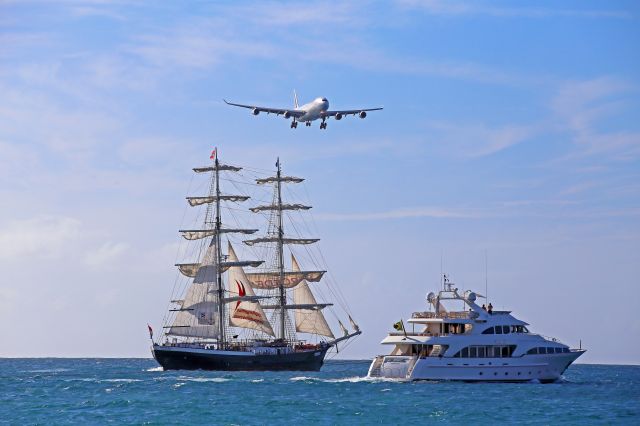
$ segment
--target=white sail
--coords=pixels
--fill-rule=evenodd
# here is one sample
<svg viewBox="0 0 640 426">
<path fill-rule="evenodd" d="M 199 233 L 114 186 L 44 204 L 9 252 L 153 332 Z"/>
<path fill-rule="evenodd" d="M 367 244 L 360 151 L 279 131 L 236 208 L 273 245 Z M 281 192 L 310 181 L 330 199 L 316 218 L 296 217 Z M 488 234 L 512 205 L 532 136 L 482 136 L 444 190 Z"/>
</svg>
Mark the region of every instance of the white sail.
<svg viewBox="0 0 640 426">
<path fill-rule="evenodd" d="M 331 338 L 335 338 L 321 310 L 317 309 L 294 309 L 295 314 L 296 332 L 316 334 L 326 336 Z M 302 280 L 293 290 L 293 296 L 294 304 L 299 305 L 317 305 L 316 299 L 310 289 L 306 280 Z M 292 254 L 292 270 L 299 273 L 300 269 L 294 256 Z"/>
<path fill-rule="evenodd" d="M 216 252 L 216 246 L 213 242 L 208 248 L 201 264 L 192 283 L 190 284 L 172 325 L 168 330 L 166 334 L 177 336 L 211 338 L 219 338 L 219 330 L 218 298 L 216 290 L 216 268 L 215 264 Z"/>
<path fill-rule="evenodd" d="M 230 302 L 229 315 L 229 322 L 231 326 L 258 330 L 275 337 L 275 334 L 263 310 L 258 302 L 240 301 Z M 241 266 L 234 266 L 229 268 L 228 279 L 228 289 L 231 297 L 256 296 L 245 273 Z M 228 250 L 228 261 L 237 263 L 238 259 L 230 242 Z"/>
</svg>

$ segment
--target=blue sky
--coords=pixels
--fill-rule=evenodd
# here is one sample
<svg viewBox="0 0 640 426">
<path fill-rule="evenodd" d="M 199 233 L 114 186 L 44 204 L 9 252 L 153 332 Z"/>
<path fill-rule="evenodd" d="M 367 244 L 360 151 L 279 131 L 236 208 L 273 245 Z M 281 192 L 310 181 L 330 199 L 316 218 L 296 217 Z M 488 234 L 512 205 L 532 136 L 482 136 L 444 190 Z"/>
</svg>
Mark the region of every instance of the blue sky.
<svg viewBox="0 0 640 426">
<path fill-rule="evenodd" d="M 278 155 L 289 173 L 304 176 L 325 258 L 365 333 L 343 353 L 346 358 L 367 358 L 386 350 L 377 344 L 396 320 L 424 307 L 424 294 L 438 287 L 441 255 L 446 272 L 463 288 L 484 289 L 484 252 L 489 254 L 489 295 L 495 307 L 509 309 L 540 332 L 589 349 L 583 362 L 638 363 L 640 323 L 634 298 L 640 274 L 640 17 L 637 2 L 514 2 L 368 1 L 347 3 L 72 1 L 0 1 L 0 265 L 4 276 L 0 283 L 0 341 L 0 356 L 148 356 L 147 321 L 159 327 L 175 275 L 177 237 L 193 166 L 205 164 L 214 145 L 229 162 L 269 170 Z M 225 106 L 220 99 L 280 106 L 291 105 L 293 88 L 303 101 L 326 95 L 333 108 L 385 106 L 365 119 L 331 121 L 326 132 L 314 127 L 291 130 L 286 121 Z"/>
</svg>

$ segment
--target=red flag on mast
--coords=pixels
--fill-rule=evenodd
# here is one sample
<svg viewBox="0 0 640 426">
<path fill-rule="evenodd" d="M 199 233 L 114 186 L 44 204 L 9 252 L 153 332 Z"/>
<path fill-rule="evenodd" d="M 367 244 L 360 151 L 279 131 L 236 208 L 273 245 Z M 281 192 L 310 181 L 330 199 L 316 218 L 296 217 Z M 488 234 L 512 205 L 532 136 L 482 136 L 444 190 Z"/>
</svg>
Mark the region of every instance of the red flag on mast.
<svg viewBox="0 0 640 426">
<path fill-rule="evenodd" d="M 148 329 L 150 337 L 150 339 L 153 339 L 153 331 L 152 327 L 148 324 L 146 325 L 148 325 Z"/>
<path fill-rule="evenodd" d="M 210 159 L 212 159 L 212 160 L 216 159 L 217 155 L 217 147 L 211 152 Z"/>
</svg>

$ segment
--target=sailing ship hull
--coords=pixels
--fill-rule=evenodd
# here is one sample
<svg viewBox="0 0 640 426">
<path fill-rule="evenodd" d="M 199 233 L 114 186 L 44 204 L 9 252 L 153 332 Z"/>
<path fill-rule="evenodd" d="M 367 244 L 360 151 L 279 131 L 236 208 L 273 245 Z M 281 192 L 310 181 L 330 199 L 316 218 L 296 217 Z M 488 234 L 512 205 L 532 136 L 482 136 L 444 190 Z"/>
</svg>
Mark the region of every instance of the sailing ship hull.
<svg viewBox="0 0 640 426">
<path fill-rule="evenodd" d="M 285 347 L 280 350 L 271 347 L 269 353 L 257 353 L 253 351 L 232 351 L 187 347 L 154 345 L 152 351 L 154 358 L 165 370 L 196 370 L 227 371 L 319 371 L 323 364 L 328 347 L 302 351 L 291 351 L 290 348 Z"/>
</svg>

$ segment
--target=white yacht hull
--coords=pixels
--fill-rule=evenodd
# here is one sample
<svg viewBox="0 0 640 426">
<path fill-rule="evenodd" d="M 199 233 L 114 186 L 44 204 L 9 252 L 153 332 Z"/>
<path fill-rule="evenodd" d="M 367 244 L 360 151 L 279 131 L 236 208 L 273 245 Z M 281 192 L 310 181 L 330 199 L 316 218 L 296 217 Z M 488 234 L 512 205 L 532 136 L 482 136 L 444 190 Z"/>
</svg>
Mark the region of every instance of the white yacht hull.
<svg viewBox="0 0 640 426">
<path fill-rule="evenodd" d="M 585 352 L 581 350 L 574 350 L 568 353 L 541 355 L 527 355 L 519 357 L 505 358 L 481 358 L 473 359 L 465 358 L 427 357 L 419 358 L 415 356 L 378 356 L 373 360 L 368 373 L 368 377 L 377 378 L 389 378 L 409 380 L 447 380 L 470 381 L 508 381 L 515 382 L 537 380 L 543 382 L 552 382 L 560 379 L 566 368 Z"/>
</svg>

